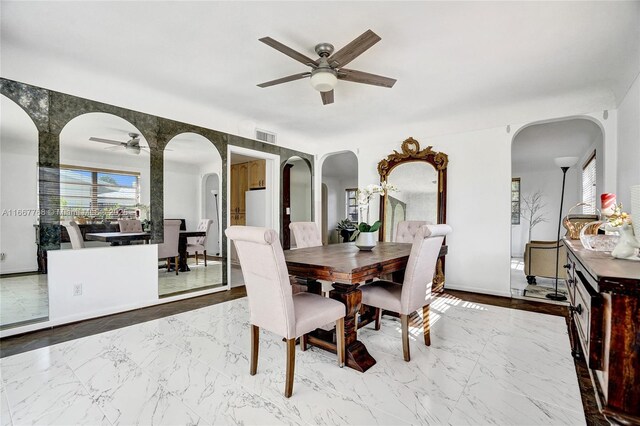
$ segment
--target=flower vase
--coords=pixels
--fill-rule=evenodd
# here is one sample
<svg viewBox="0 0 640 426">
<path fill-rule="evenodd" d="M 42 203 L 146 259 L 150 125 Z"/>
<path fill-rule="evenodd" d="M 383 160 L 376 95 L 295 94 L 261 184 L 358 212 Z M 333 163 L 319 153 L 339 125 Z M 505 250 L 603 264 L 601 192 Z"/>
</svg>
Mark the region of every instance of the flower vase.
<svg viewBox="0 0 640 426">
<path fill-rule="evenodd" d="M 360 232 L 356 239 L 355 244 L 361 251 L 371 251 L 377 244 L 377 232 Z"/>
</svg>

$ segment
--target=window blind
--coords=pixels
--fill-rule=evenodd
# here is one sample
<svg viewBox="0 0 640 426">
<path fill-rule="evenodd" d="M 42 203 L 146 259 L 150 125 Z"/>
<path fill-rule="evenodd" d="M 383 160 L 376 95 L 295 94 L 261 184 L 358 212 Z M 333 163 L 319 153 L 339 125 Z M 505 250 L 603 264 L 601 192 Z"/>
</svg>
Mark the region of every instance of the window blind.
<svg viewBox="0 0 640 426">
<path fill-rule="evenodd" d="M 116 219 L 120 217 L 135 217 L 136 204 L 140 202 L 139 173 L 110 170 L 84 168 L 72 166 L 60 166 L 60 201 L 61 217 L 84 217 L 102 219 Z"/>
<path fill-rule="evenodd" d="M 596 184 L 596 157 L 594 152 L 590 159 L 584 165 L 582 173 L 582 202 L 587 203 L 582 209 L 584 214 L 596 214 L 596 195 L 597 191 Z"/>
</svg>

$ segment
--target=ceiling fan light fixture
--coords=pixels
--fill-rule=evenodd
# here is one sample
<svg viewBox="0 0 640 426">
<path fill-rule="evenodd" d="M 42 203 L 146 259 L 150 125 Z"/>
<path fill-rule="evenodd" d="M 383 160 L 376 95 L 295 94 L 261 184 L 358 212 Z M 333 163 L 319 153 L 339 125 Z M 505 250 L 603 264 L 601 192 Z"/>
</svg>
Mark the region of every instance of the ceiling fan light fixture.
<svg viewBox="0 0 640 426">
<path fill-rule="evenodd" d="M 313 71 L 310 79 L 312 87 L 316 90 L 320 92 L 328 92 L 334 89 L 337 83 L 337 76 L 335 71 L 331 69 L 324 68 L 320 68 Z"/>
</svg>

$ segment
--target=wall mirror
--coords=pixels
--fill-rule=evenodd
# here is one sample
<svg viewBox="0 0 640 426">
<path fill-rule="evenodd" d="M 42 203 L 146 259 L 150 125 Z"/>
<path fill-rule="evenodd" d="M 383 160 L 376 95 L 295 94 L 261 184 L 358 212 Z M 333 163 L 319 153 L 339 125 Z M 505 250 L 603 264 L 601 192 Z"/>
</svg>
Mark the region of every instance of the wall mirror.
<svg viewBox="0 0 640 426">
<path fill-rule="evenodd" d="M 391 191 L 381 198 L 380 219 L 382 224 L 379 238 L 383 241 L 396 241 L 396 231 L 398 223 L 402 221 L 426 221 L 432 223 L 446 223 L 446 174 L 448 162 L 447 154 L 433 151 L 431 145 L 421 150 L 419 142 L 411 137 L 402 143 L 401 152 L 395 151 L 384 159 L 379 162 L 378 167 L 381 182 L 385 182 L 396 187 L 398 191 Z"/>
</svg>

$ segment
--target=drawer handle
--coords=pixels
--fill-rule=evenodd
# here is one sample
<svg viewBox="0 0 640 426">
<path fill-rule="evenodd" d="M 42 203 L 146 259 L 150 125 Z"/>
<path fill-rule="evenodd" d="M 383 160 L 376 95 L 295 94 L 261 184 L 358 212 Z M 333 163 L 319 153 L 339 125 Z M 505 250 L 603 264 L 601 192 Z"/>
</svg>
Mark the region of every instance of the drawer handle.
<svg viewBox="0 0 640 426">
<path fill-rule="evenodd" d="M 562 266 L 564 267 L 562 268 L 566 269 L 570 269 L 571 265 L 570 264 L 566 264 Z"/>
<path fill-rule="evenodd" d="M 566 280 L 568 281 L 566 282 L 570 285 L 573 285 L 574 284 L 574 280 L 570 278 Z"/>
<path fill-rule="evenodd" d="M 572 312 L 574 312 L 578 314 L 579 315 L 581 315 L 583 311 L 582 305 L 580 304 L 579 303 L 577 307 L 570 306 L 569 309 Z"/>
</svg>

